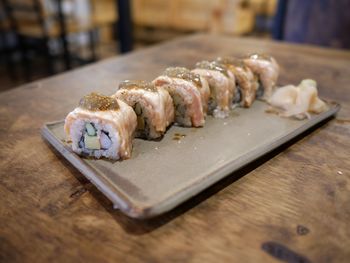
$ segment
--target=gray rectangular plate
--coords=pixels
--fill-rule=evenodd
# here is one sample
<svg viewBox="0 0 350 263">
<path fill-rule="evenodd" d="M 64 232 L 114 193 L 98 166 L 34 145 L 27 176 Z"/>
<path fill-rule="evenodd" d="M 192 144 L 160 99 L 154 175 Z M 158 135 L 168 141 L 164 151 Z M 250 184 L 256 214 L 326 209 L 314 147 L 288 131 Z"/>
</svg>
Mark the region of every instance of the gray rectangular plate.
<svg viewBox="0 0 350 263">
<path fill-rule="evenodd" d="M 297 120 L 281 118 L 273 114 L 264 113 L 267 105 L 257 100 L 250 109 L 236 108 L 228 119 L 214 119 L 208 115 L 204 128 L 185 128 L 172 126 L 160 141 L 148 141 L 135 139 L 131 159 L 122 161 L 97 160 L 81 157 L 72 152 L 70 145 L 66 143 L 63 129 L 64 121 L 46 124 L 42 130 L 43 137 L 51 144 L 74 166 L 78 169 L 102 192 L 113 202 L 115 208 L 119 209 L 129 216 L 136 218 L 145 218 L 155 216 L 168 211 L 221 179 L 229 174 L 261 156 L 267 153 L 325 119 L 335 114 L 340 108 L 338 104 L 330 103 L 330 109 L 326 112 L 314 116 L 308 120 Z"/>
</svg>

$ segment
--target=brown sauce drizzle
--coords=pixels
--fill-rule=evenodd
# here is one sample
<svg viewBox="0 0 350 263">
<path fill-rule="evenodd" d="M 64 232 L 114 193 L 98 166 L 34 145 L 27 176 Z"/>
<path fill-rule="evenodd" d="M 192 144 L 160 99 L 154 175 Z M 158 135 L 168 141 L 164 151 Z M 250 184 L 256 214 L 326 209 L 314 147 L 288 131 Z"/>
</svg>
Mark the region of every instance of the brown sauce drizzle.
<svg viewBox="0 0 350 263">
<path fill-rule="evenodd" d="M 181 139 L 186 137 L 186 134 L 175 133 L 173 137 L 173 140 L 180 141 L 178 140 L 182 140 Z"/>
<path fill-rule="evenodd" d="M 142 89 L 146 91 L 155 92 L 157 92 L 157 89 L 153 83 L 141 80 L 128 80 L 121 82 L 119 86 L 119 89 L 128 89 L 126 90 L 135 89 Z"/>
<path fill-rule="evenodd" d="M 196 63 L 195 68 L 205 69 L 218 71 L 223 74 L 227 77 L 228 77 L 227 68 L 226 66 L 215 61 L 211 62 L 207 61 L 203 61 Z"/>
<path fill-rule="evenodd" d="M 116 99 L 113 98 L 109 96 L 104 96 L 104 95 L 93 92 L 85 96 L 80 100 L 79 105 L 82 108 L 92 111 L 102 111 L 113 110 L 117 110 L 119 109 L 119 105 Z"/>
<path fill-rule="evenodd" d="M 169 77 L 184 79 L 185 80 L 190 81 L 195 84 L 198 88 L 201 88 L 202 86 L 201 80 L 199 75 L 192 72 L 188 69 L 184 67 L 170 67 L 166 69 L 163 74 Z"/>
</svg>

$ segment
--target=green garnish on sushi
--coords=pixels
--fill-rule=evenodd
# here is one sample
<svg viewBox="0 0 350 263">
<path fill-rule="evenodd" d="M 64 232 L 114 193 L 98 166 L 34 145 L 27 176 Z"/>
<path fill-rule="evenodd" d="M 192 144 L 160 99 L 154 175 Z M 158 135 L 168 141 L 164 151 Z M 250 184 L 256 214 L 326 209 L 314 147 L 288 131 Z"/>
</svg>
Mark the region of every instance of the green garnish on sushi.
<svg viewBox="0 0 350 263">
<path fill-rule="evenodd" d="M 96 131 L 94 127 L 91 123 L 86 123 L 85 126 L 87 133 L 89 136 L 94 136 L 96 135 Z"/>
</svg>

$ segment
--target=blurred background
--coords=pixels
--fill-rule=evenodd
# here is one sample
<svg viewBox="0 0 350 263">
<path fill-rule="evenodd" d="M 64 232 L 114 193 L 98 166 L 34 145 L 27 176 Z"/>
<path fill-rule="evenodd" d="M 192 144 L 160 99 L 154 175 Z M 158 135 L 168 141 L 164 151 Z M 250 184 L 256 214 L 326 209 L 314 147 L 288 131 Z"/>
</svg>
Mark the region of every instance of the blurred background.
<svg viewBox="0 0 350 263">
<path fill-rule="evenodd" d="M 223 34 L 231 36 L 245 36 L 316 45 L 346 49 L 350 47 L 350 0 L 184 0 L 23 0 L 0 0 L 0 92 L 24 83 L 52 75 L 96 61 L 124 53 L 178 37 L 198 32 L 206 32 L 212 34 Z"/>
</svg>

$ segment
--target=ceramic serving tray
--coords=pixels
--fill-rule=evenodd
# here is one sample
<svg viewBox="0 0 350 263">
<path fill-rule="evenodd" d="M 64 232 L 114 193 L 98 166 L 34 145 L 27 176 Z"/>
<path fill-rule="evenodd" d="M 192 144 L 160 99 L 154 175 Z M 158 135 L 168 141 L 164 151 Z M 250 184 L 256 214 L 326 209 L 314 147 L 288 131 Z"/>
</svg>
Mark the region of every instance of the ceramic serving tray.
<svg viewBox="0 0 350 263">
<path fill-rule="evenodd" d="M 81 157 L 72 152 L 70 145 L 66 142 L 63 127 L 64 121 L 46 124 L 42 130 L 43 137 L 51 144 L 74 166 L 86 177 L 108 198 L 113 202 L 114 206 L 129 216 L 136 218 L 146 218 L 158 215 L 171 209 L 238 169 L 261 156 L 267 153 L 325 119 L 335 114 L 339 109 L 339 104 L 331 103 L 328 111 L 306 120 L 298 120 L 283 118 L 265 112 L 267 105 L 257 100 L 250 109 L 237 108 L 233 111 L 228 119 L 215 119 L 208 115 L 204 128 L 185 128 L 172 126 L 160 141 L 149 141 L 138 139 L 134 139 L 132 158 L 127 160 L 119 161 L 111 161 L 104 159 L 97 160 Z"/>
</svg>

